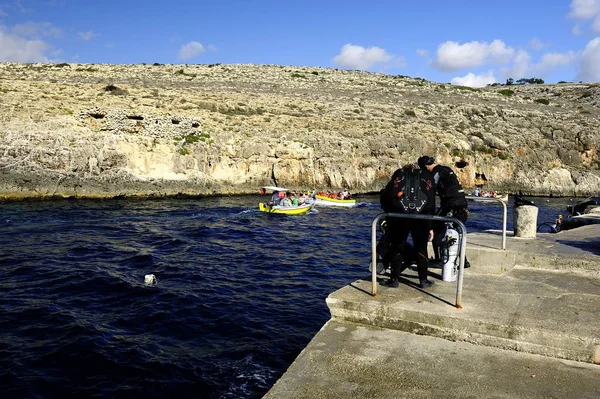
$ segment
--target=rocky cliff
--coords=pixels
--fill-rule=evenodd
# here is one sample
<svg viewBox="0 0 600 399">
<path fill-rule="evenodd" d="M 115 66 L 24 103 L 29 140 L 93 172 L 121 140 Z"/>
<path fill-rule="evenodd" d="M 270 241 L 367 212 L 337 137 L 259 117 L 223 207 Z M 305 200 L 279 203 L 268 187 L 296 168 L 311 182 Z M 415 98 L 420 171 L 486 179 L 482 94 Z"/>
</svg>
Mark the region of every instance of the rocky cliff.
<svg viewBox="0 0 600 399">
<path fill-rule="evenodd" d="M 297 188 L 348 188 L 354 193 L 378 191 L 396 168 L 426 153 L 434 156 L 442 163 L 452 165 L 462 161 L 469 165 L 456 169 L 465 188 L 474 187 L 476 177 L 485 177 L 484 188 L 543 195 L 583 196 L 600 193 L 600 163 L 597 150 L 600 137 L 600 84 L 566 83 L 551 85 L 502 86 L 477 89 L 429 82 L 418 78 L 332 69 L 262 65 L 157 65 L 39 64 L 0 63 L 0 199 L 71 197 L 159 196 L 182 194 L 197 195 L 256 193 L 260 185 L 275 184 Z"/>
</svg>

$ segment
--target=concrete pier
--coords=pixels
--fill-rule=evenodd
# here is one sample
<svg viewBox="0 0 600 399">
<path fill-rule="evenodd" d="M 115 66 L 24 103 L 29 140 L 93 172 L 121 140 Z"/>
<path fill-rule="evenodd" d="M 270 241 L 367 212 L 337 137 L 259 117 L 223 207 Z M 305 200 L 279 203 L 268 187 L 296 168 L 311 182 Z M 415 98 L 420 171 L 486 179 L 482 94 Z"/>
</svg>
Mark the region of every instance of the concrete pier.
<svg viewBox="0 0 600 399">
<path fill-rule="evenodd" d="M 437 283 L 428 290 L 419 289 L 416 270 L 408 270 L 402 275 L 400 288 L 390 288 L 380 284 L 377 296 L 372 296 L 370 275 L 365 269 L 365 276 L 329 295 L 326 301 L 332 317 L 267 394 L 266 398 L 461 398 L 469 397 L 528 398 L 600 398 L 600 253 L 600 224 L 553 234 L 538 234 L 536 239 L 522 239 L 509 234 L 506 251 L 501 249 L 501 232 L 472 233 L 468 235 L 467 251 L 472 267 L 465 271 L 461 311 L 454 307 L 456 282 L 441 282 L 441 269 L 430 268 L 431 279 Z M 382 276 L 378 279 L 383 283 L 388 277 Z"/>
</svg>

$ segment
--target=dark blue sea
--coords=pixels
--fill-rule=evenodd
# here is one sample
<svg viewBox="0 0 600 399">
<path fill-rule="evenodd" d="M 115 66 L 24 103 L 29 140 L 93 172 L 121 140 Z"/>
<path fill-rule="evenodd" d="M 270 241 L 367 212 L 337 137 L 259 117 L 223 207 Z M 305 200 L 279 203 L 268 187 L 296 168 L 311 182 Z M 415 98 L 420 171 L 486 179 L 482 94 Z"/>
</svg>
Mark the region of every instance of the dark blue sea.
<svg viewBox="0 0 600 399">
<path fill-rule="evenodd" d="M 354 208 L 317 208 L 302 216 L 271 215 L 257 212 L 258 195 L 214 198 L 142 200 L 63 200 L 39 202 L 4 202 L 0 206 L 0 390 L 3 398 L 130 398 L 134 397 L 259 398 L 265 394 L 330 317 L 325 301 L 328 294 L 355 280 L 369 276 L 371 222 L 380 211 L 376 196 L 356 197 L 361 206 Z M 502 209 L 498 204 L 471 202 L 467 230 L 501 229 Z M 568 199 L 532 198 L 540 208 L 538 223 L 551 222 L 571 203 Z M 155 274 L 158 284 L 145 285 L 144 275 Z M 512 207 L 509 203 L 508 229 L 512 229 Z"/>
</svg>

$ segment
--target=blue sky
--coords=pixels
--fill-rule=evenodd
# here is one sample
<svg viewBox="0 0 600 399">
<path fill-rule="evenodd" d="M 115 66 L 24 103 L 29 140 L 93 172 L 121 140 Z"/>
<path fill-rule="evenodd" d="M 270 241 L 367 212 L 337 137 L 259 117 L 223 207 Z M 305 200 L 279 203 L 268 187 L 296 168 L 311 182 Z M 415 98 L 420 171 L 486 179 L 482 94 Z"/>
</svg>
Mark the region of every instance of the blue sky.
<svg viewBox="0 0 600 399">
<path fill-rule="evenodd" d="M 551 83 L 562 81 L 600 82 L 600 0 L 506 0 L 502 1 L 468 0 L 375 1 L 287 0 L 175 0 L 169 1 L 147 0 L 0 0 L 0 61 L 25 62 L 67 62 L 124 64 L 147 63 L 180 64 L 241 63 L 313 66 L 346 69 L 355 69 L 424 78 L 432 81 L 477 86 L 514 79 L 537 77 Z"/>
</svg>

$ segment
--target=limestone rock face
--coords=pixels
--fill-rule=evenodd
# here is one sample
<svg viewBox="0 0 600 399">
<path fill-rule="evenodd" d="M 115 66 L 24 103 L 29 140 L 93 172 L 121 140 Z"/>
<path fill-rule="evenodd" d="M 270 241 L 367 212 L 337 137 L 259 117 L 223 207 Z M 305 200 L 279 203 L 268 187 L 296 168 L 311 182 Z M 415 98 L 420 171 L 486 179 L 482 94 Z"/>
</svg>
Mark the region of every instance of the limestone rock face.
<svg viewBox="0 0 600 399">
<path fill-rule="evenodd" d="M 486 176 L 484 189 L 543 195 L 570 196 L 597 195 L 600 190 L 598 147 L 600 140 L 600 84 L 565 84 L 491 87 L 474 89 L 384 74 L 314 68 L 265 65 L 157 65 L 33 64 L 0 63 L 0 199 L 63 197 L 167 196 L 179 194 L 204 195 L 256 193 L 260 186 L 274 184 L 302 189 L 347 188 L 355 193 L 375 192 L 382 188 L 395 169 L 427 153 L 450 167 L 463 160 L 468 165 L 456 171 L 466 189 L 474 187 L 476 176 Z"/>
</svg>

